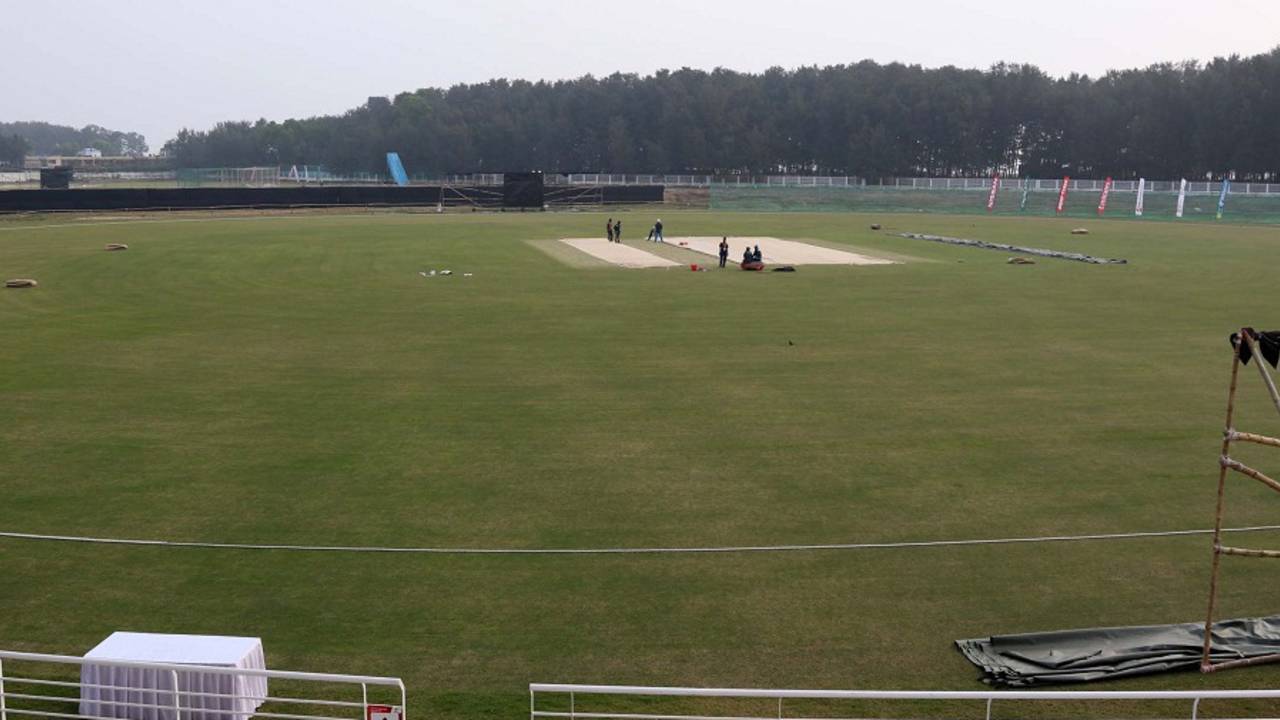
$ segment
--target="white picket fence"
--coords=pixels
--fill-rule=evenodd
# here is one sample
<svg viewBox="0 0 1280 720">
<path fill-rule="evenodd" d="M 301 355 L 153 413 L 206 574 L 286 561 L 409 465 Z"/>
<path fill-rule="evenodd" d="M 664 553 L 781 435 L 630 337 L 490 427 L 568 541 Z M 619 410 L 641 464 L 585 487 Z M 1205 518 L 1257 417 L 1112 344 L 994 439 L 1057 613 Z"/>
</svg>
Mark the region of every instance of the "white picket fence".
<svg viewBox="0 0 1280 720">
<path fill-rule="evenodd" d="M 863 178 L 848 176 L 811 176 L 789 175 L 752 176 L 746 175 L 643 174 L 576 173 L 567 175 L 548 173 L 543 178 L 546 185 L 584 185 L 589 186 L 612 185 L 662 185 L 670 187 L 815 187 L 856 188 L 866 186 Z M 503 180 L 503 174 L 489 174 L 447 175 L 434 181 L 455 185 L 501 185 Z M 434 182 L 428 179 L 422 182 Z"/>
<path fill-rule="evenodd" d="M 905 189 L 936 190 L 985 191 L 990 189 L 992 181 L 990 177 L 980 178 L 886 178 L 882 181 L 885 187 Z M 1033 192 L 1058 192 L 1061 188 L 1061 179 L 1039 179 L 1001 178 L 1001 188 L 1007 190 L 1026 188 Z M 1280 195 L 1280 183 L 1261 183 L 1233 182 L 1230 187 L 1230 194 Z M 1221 191 L 1221 181 L 1187 181 L 1187 194 L 1200 195 L 1215 194 Z M 1179 189 L 1180 180 L 1148 180 L 1146 182 L 1146 193 L 1176 193 Z M 1101 191 L 1105 183 L 1103 179 L 1073 179 L 1069 183 L 1069 191 Z M 1112 193 L 1137 192 L 1138 180 L 1114 180 Z"/>
<path fill-rule="evenodd" d="M 0 651 L 0 720 L 24 718 L 71 718 L 149 720 L 208 720 L 210 716 L 227 716 L 220 720 L 248 720 L 242 710 L 217 708 L 222 701 L 263 701 L 265 709 L 252 712 L 253 717 L 281 720 L 369 720 L 371 705 L 397 705 L 403 718 L 406 706 L 405 686 L 399 678 L 157 663 L 109 661 L 61 655 Z M 285 685 L 291 695 L 251 697 L 189 689 L 181 678 L 194 672 L 204 675 L 264 678 Z M 154 682 L 155 688 L 139 689 L 83 682 L 81 670 L 83 665 L 144 671 Z M 81 693 L 86 689 L 101 691 L 111 700 L 94 699 L 92 704 L 109 708 L 102 716 L 80 714 Z"/>
<path fill-rule="evenodd" d="M 752 175 L 636 174 L 579 173 L 565 175 L 549 173 L 544 176 L 546 185 L 662 185 L 670 187 L 841 188 L 860 189 L 869 187 L 866 179 L 854 176 Z M 991 177 L 950 178 L 892 177 L 881 179 L 870 187 L 900 189 L 981 191 L 990 190 Z M 450 175 L 439 178 L 415 178 L 415 182 L 461 185 L 501 185 L 504 178 L 501 173 L 486 174 Z M 1061 179 L 1039 179 L 1001 178 L 1002 188 L 1006 190 L 1026 188 L 1033 192 L 1058 192 L 1061 187 Z M 1280 195 L 1280 183 L 1233 182 L 1230 188 L 1231 194 Z M 1189 181 L 1187 192 L 1192 195 L 1217 194 L 1221 188 L 1221 181 Z M 1180 180 L 1149 180 L 1145 191 L 1151 193 L 1177 193 Z M 1105 179 L 1070 179 L 1070 191 L 1102 191 Z M 1138 180 L 1115 180 L 1111 191 L 1116 193 L 1137 192 Z"/>
<path fill-rule="evenodd" d="M 829 704 L 818 708 L 821 714 L 805 713 L 805 705 L 814 706 L 813 701 L 889 701 L 912 703 L 947 701 L 974 704 L 985 709 L 985 720 L 991 720 L 997 703 L 1003 706 L 1056 701 L 1085 702 L 1095 704 L 1135 701 L 1161 704 L 1161 713 L 1175 703 L 1184 705 L 1186 716 L 1193 720 L 1205 720 L 1200 708 L 1203 701 L 1212 700 L 1217 708 L 1220 703 L 1261 699 L 1280 701 L 1280 690 L 1103 691 L 989 690 L 967 691 L 740 689 L 554 684 L 530 683 L 530 720 L 551 718 L 563 720 L 832 720 Z M 721 704 L 730 703 L 735 711 L 733 715 L 690 712 L 671 707 L 663 712 L 653 699 L 659 697 L 699 698 L 708 702 L 717 698 Z M 1269 715 L 1244 715 L 1233 712 L 1228 716 L 1235 720 L 1250 717 L 1258 720 L 1280 716 L 1280 707 L 1269 702 Z M 610 701 L 593 703 L 592 698 L 610 697 Z M 697 703 L 686 702 L 683 707 L 696 707 Z"/>
<path fill-rule="evenodd" d="M 757 188 L 835 188 L 860 189 L 868 187 L 867 179 L 853 176 L 648 174 L 576 173 L 567 175 L 546 173 L 543 180 L 550 186 L 655 185 L 698 188 L 752 187 Z M 320 174 L 294 173 L 282 168 L 221 168 L 204 171 L 203 181 L 232 184 L 245 183 L 247 178 L 269 178 L 269 184 L 322 182 L 326 184 L 384 184 L 390 181 L 387 175 L 376 173 Z M 991 177 L 945 178 L 913 177 L 880 178 L 872 187 L 890 189 L 983 191 L 990 189 Z M 86 172 L 76 172 L 75 183 L 134 181 L 173 181 L 180 175 L 175 171 L 137 172 Z M 459 186 L 495 186 L 504 184 L 502 172 L 436 176 L 416 175 L 411 178 L 414 184 L 441 184 Z M 1062 179 L 1001 178 L 1004 190 L 1028 188 L 1031 192 L 1058 192 Z M 1230 194 L 1261 195 L 1280 195 L 1280 183 L 1232 182 Z M 38 171 L 2 171 L 0 175 L 0 185 L 38 182 Z M 1222 181 L 1188 181 L 1188 195 L 1208 195 L 1220 192 Z M 1149 180 L 1145 191 L 1152 193 L 1177 193 L 1180 180 Z M 1071 178 L 1070 191 L 1101 191 L 1106 180 Z M 1115 180 L 1111 190 L 1117 193 L 1136 192 L 1138 180 Z"/>
</svg>

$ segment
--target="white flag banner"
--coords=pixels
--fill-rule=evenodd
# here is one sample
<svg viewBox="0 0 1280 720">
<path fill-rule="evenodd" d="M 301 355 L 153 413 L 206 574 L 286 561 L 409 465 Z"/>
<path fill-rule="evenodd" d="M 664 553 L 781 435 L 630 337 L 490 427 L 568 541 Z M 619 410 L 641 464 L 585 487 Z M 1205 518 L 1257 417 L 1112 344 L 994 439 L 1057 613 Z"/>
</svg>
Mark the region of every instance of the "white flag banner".
<svg viewBox="0 0 1280 720">
<path fill-rule="evenodd" d="M 1187 180 L 1181 179 L 1179 194 L 1177 199 L 1176 214 L 1176 218 L 1183 218 L 1187 188 Z"/>
<path fill-rule="evenodd" d="M 1146 187 L 1145 178 L 1140 178 L 1137 191 L 1137 196 L 1135 208 L 1135 215 L 1142 218 L 1144 210 L 1144 200 Z"/>
</svg>

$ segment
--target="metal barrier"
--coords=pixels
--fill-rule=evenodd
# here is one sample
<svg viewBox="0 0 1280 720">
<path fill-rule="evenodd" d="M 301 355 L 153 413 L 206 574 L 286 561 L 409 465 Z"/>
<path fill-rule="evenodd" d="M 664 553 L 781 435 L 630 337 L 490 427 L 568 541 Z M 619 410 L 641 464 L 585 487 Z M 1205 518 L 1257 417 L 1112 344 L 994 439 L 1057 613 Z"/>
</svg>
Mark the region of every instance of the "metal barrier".
<svg viewBox="0 0 1280 720">
<path fill-rule="evenodd" d="M 546 173 L 544 183 L 549 186 L 653 186 L 709 188 L 714 187 L 818 187 L 857 188 L 865 186 L 865 180 L 859 177 L 847 176 L 752 175 L 639 174 L 576 173 L 568 174 Z M 440 178 L 426 178 L 421 180 L 449 184 L 502 184 L 503 174 L 470 174 L 466 175 L 447 175 Z"/>
<path fill-rule="evenodd" d="M 958 178 L 899 177 L 882 179 L 883 187 L 928 190 L 953 190 L 986 191 L 991 187 L 991 177 L 973 178 Z M 1026 188 L 1033 192 L 1058 192 L 1061 187 L 1061 179 L 1001 178 L 1005 188 L 1016 189 Z M 1280 195 L 1280 183 L 1232 182 L 1230 193 L 1236 195 Z M 1222 185 L 1220 181 L 1187 181 L 1187 191 L 1188 195 L 1210 195 L 1219 193 Z M 1146 184 L 1146 193 L 1178 193 L 1180 180 L 1157 180 L 1147 179 Z M 1085 179 L 1071 178 L 1069 187 L 1070 191 L 1101 191 L 1105 183 L 1103 179 Z M 1138 180 L 1114 180 L 1111 191 L 1118 193 L 1137 191 Z"/>
<path fill-rule="evenodd" d="M 1202 700 L 1280 699 L 1280 690 L 1111 691 L 1031 691 L 1023 690 L 939 691 L 915 691 L 756 689 L 727 689 L 560 684 L 530 684 L 530 720 L 541 718 L 565 718 L 589 720 L 795 720 L 800 717 L 815 720 L 835 720 L 826 713 L 820 716 L 788 713 L 783 701 L 812 700 L 843 701 L 959 701 L 985 703 L 985 720 L 991 720 L 995 702 L 1024 701 L 1178 701 L 1191 703 L 1189 717 L 1193 720 L 1201 720 L 1200 705 Z M 739 700 L 754 699 L 768 701 L 769 713 L 724 715 L 708 714 L 644 713 L 581 709 L 579 696 L 594 696 L 718 698 Z M 538 708 L 538 694 L 562 696 L 561 706 L 568 709 L 550 710 Z"/>
<path fill-rule="evenodd" d="M 222 715 L 227 720 L 246 720 L 249 716 L 285 720 L 373 720 L 375 713 L 389 719 L 397 714 L 403 720 L 406 706 L 405 686 L 398 678 L 140 662 L 109 661 L 92 658 L 7 651 L 0 651 L 0 720 L 29 717 L 152 720 L 194 720 Z M 317 696 L 324 689 L 327 697 L 249 696 L 181 688 L 179 676 L 194 674 L 224 677 L 228 683 L 237 676 L 282 681 L 292 690 L 295 684 L 312 689 Z M 153 674 L 158 687 L 138 688 L 84 682 L 82 672 L 68 680 L 70 666 L 79 670 L 86 666 L 148 671 Z M 93 705 L 110 707 L 111 712 L 100 715 L 81 715 L 81 697 L 85 689 L 112 691 L 110 700 L 92 699 Z M 219 708 L 208 705 L 221 701 L 260 701 L 271 710 L 246 712 L 243 707 Z M 370 703 L 370 686 L 392 688 Z M 25 672 L 14 674 L 14 665 L 22 666 Z M 352 699 L 336 699 L 330 695 L 349 695 Z M 394 702 L 375 702 L 398 699 L 398 713 Z"/>
</svg>

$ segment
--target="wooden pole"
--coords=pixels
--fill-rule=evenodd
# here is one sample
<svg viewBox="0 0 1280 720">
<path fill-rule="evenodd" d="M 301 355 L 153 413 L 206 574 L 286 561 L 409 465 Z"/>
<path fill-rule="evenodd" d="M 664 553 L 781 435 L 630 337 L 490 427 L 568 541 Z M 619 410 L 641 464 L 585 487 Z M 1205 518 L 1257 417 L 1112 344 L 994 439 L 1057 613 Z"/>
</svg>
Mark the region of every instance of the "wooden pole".
<svg viewBox="0 0 1280 720">
<path fill-rule="evenodd" d="M 1235 441 L 1247 442 L 1275 447 L 1280 447 L 1280 439 L 1272 437 L 1251 433 L 1237 431 L 1233 431 L 1231 439 Z"/>
<path fill-rule="evenodd" d="M 1224 507 L 1225 483 L 1228 469 L 1224 461 L 1229 457 L 1231 441 L 1234 430 L 1233 425 L 1234 407 L 1240 363 L 1240 351 L 1248 332 L 1242 329 L 1234 348 L 1232 369 L 1227 406 L 1224 436 L 1221 451 L 1213 543 L 1214 552 L 1213 556 L 1208 607 L 1204 631 L 1201 669 L 1202 673 L 1210 673 L 1215 669 L 1211 661 L 1212 637 L 1212 627 L 1214 619 L 1221 554 L 1221 535 Z"/>
<path fill-rule="evenodd" d="M 1261 472 L 1236 461 L 1228 457 L 1223 457 L 1222 464 L 1227 468 L 1233 470 L 1258 481 L 1266 485 L 1272 489 L 1280 493 L 1280 483 Z"/>
<path fill-rule="evenodd" d="M 1280 551 L 1229 547 L 1230 546 L 1221 546 L 1219 550 L 1219 554 L 1263 558 L 1280 558 Z"/>
<path fill-rule="evenodd" d="M 1209 672 L 1219 670 L 1273 663 L 1280 662 L 1280 654 L 1269 655 L 1228 661 L 1225 661 L 1209 667 Z"/>
</svg>

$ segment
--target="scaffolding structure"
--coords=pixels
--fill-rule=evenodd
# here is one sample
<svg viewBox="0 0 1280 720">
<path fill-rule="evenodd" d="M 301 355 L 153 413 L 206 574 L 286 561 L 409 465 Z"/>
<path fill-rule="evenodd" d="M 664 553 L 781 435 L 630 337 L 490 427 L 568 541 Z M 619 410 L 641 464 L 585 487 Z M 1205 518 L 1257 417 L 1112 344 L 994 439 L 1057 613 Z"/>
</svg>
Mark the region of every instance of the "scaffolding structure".
<svg viewBox="0 0 1280 720">
<path fill-rule="evenodd" d="M 1233 442 L 1251 443 L 1280 449 L 1280 438 L 1237 430 L 1234 423 L 1235 405 L 1240 367 L 1253 360 L 1275 407 L 1280 413 L 1280 394 L 1267 364 L 1275 368 L 1280 361 L 1280 332 L 1261 332 L 1247 327 L 1231 336 L 1234 357 L 1230 383 L 1222 448 L 1219 460 L 1219 473 L 1213 543 L 1213 560 L 1207 614 L 1204 631 L 1201 671 L 1207 673 L 1229 668 L 1280 662 L 1280 653 L 1241 659 L 1233 659 L 1214 662 L 1212 657 L 1213 641 L 1212 631 L 1217 601 L 1221 559 L 1223 555 L 1280 559 L 1280 551 L 1227 546 L 1222 544 L 1222 532 L 1225 510 L 1225 493 L 1228 471 L 1233 471 L 1259 482 L 1280 493 L 1280 483 L 1262 472 L 1231 457 L 1230 452 Z"/>
</svg>

